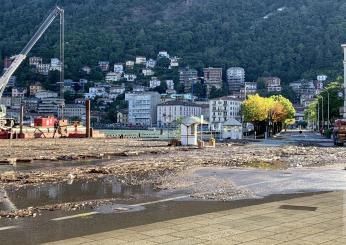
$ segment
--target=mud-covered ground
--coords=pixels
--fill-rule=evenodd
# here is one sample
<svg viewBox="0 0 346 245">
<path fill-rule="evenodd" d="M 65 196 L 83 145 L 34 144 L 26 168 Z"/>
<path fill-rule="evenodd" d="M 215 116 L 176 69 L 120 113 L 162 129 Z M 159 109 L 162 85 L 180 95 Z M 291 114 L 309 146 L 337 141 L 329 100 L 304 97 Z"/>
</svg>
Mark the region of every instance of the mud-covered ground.
<svg viewBox="0 0 346 245">
<path fill-rule="evenodd" d="M 115 175 L 129 184 L 135 184 L 150 177 L 179 171 L 196 166 L 219 166 L 273 168 L 282 168 L 308 166 L 318 166 L 345 162 L 346 148 L 318 147 L 290 146 L 270 147 L 259 144 L 240 144 L 236 143 L 218 144 L 216 148 L 210 148 L 198 149 L 194 147 L 168 147 L 167 142 L 159 141 L 140 141 L 124 139 L 64 139 L 50 140 L 43 139 L 37 140 L 0 141 L 0 149 L 1 153 L 0 160 L 4 165 L 11 158 L 15 165 L 20 165 L 25 159 L 33 161 L 67 161 L 71 160 L 83 162 L 87 159 L 95 159 L 104 158 L 109 160 L 97 165 L 84 165 L 28 170 L 18 170 L 15 166 L 12 171 L 0 171 L 0 186 L 36 184 L 48 182 L 66 181 L 72 179 L 96 178 L 108 175 Z"/>
<path fill-rule="evenodd" d="M 311 166 L 317 166 L 340 163 L 346 163 L 345 155 L 346 149 L 341 148 L 284 145 L 284 146 L 271 147 L 257 143 L 246 144 L 233 143 L 217 144 L 216 148 L 210 148 L 198 149 L 194 147 L 168 147 L 167 142 L 159 141 L 140 141 L 125 139 L 42 139 L 38 140 L 0 141 L 0 148 L 1 152 L 0 161 L 4 164 L 18 164 L 39 161 L 86 161 L 86 159 L 106 159 L 108 160 L 97 164 L 82 165 L 26 170 L 20 170 L 14 166 L 12 171 L 2 171 L 0 165 L 0 189 L 13 188 L 51 183 L 65 182 L 77 180 L 90 180 L 103 178 L 107 176 L 114 176 L 125 185 L 140 185 L 144 183 L 150 183 L 157 189 L 174 190 L 181 189 L 185 186 L 192 186 L 190 197 L 198 199 L 229 200 L 231 195 L 239 197 L 247 195 L 246 190 L 232 188 L 232 183 L 220 182 L 212 180 L 208 181 L 196 179 L 187 179 L 184 173 L 196 167 L 218 166 L 227 167 L 250 167 L 276 169 L 283 169 L 292 167 Z M 9 217 L 35 216 L 38 210 L 52 210 L 66 208 L 71 210 L 89 205 L 93 205 L 96 203 L 92 201 L 85 203 L 70 203 L 39 207 L 30 207 L 24 210 L 18 210 L 14 212 L 0 212 L 0 216 Z M 220 194 L 217 190 L 223 190 Z"/>
</svg>

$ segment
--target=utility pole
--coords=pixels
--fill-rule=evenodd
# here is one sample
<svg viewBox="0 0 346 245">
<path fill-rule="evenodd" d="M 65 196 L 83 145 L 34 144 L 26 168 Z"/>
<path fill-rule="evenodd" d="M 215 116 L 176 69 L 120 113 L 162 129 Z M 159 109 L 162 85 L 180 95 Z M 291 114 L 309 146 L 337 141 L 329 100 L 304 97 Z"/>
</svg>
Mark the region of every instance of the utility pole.
<svg viewBox="0 0 346 245">
<path fill-rule="evenodd" d="M 342 110 L 342 113 L 343 119 L 346 119 L 346 44 L 343 44 L 342 46 L 344 53 L 344 59 L 343 63 L 344 67 L 344 79 L 343 90 L 344 88 L 343 94 L 344 102 Z"/>
<path fill-rule="evenodd" d="M 324 116 L 324 104 L 323 95 L 322 98 L 322 108 L 321 106 L 322 114 L 322 129 L 324 129 L 324 123 L 325 125 Z"/>
<path fill-rule="evenodd" d="M 60 64 L 61 68 L 60 75 L 60 98 L 63 99 L 64 99 L 64 11 L 62 8 L 60 15 Z"/>
<path fill-rule="evenodd" d="M 328 91 L 327 90 L 328 100 L 328 130 L 330 127 L 330 95 Z"/>
<path fill-rule="evenodd" d="M 320 130 L 320 113 L 319 102 L 319 98 L 318 100 L 317 115 L 317 128 L 319 132 Z"/>
</svg>

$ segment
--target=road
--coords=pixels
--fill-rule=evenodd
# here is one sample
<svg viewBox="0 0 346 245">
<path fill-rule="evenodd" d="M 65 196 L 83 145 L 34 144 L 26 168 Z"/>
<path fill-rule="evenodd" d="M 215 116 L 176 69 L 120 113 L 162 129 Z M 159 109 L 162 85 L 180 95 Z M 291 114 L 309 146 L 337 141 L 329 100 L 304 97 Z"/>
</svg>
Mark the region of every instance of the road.
<svg viewBox="0 0 346 245">
<path fill-rule="evenodd" d="M 263 144 L 272 145 L 277 145 L 296 144 L 300 143 L 301 144 L 315 144 L 320 146 L 324 146 L 328 147 L 333 146 L 333 141 L 322 136 L 317 132 L 307 130 L 303 130 L 302 129 L 301 134 L 299 130 L 288 130 L 285 132 L 283 131 L 272 138 L 259 141 Z"/>
</svg>

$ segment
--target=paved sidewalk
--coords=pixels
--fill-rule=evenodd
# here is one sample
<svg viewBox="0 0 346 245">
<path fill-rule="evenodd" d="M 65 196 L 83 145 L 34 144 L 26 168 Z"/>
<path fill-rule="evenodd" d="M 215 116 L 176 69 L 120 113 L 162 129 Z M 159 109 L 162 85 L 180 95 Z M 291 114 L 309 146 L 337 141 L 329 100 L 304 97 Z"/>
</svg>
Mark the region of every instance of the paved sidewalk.
<svg viewBox="0 0 346 245">
<path fill-rule="evenodd" d="M 262 245 L 283 244 L 298 245 L 325 244 L 342 245 L 346 244 L 345 224 L 346 192 L 332 192 L 288 200 L 263 204 L 194 216 L 123 229 L 49 243 L 46 244 L 62 245 L 83 244 L 89 245 L 144 244 L 180 244 L 251 244 Z"/>
</svg>

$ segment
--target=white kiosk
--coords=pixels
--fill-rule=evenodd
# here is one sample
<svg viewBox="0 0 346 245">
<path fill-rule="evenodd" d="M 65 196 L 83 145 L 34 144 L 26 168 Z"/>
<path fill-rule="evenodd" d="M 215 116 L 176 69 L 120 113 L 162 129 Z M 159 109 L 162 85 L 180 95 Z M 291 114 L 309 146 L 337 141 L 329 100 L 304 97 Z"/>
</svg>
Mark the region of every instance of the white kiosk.
<svg viewBox="0 0 346 245">
<path fill-rule="evenodd" d="M 208 123 L 202 119 L 198 117 L 186 117 L 182 120 L 181 127 L 181 142 L 183 146 L 192 145 L 198 146 L 198 132 L 197 134 L 198 125 L 204 123 L 202 124 Z"/>
<path fill-rule="evenodd" d="M 240 122 L 233 118 L 228 119 L 223 125 L 222 134 L 222 138 L 225 139 L 233 139 L 231 140 L 238 139 L 242 139 L 243 132 L 242 131 L 242 125 Z"/>
</svg>

